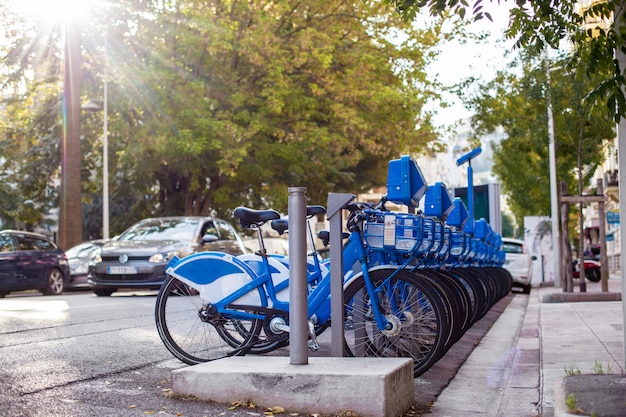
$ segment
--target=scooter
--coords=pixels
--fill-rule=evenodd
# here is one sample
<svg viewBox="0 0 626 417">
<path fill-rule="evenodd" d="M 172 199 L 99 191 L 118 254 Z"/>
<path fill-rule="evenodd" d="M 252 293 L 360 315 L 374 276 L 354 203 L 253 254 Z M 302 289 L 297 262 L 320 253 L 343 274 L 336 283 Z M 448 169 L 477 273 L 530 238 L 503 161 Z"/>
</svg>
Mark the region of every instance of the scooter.
<svg viewBox="0 0 626 417">
<path fill-rule="evenodd" d="M 589 281 L 594 282 L 599 282 L 601 279 L 601 263 L 594 259 L 584 259 L 585 276 Z M 573 260 L 573 278 L 579 278 L 580 276 L 579 259 Z"/>
</svg>

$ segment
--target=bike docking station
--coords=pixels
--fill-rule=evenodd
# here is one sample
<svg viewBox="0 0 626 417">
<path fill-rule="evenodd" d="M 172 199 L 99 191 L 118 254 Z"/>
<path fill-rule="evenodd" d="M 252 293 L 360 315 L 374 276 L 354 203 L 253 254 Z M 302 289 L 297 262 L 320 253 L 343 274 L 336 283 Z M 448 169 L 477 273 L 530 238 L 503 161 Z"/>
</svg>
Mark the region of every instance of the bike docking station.
<svg viewBox="0 0 626 417">
<path fill-rule="evenodd" d="M 273 210 L 255 210 L 239 206 L 233 213 L 243 227 L 256 230 L 261 249 L 257 253 L 235 256 L 217 252 L 199 252 L 183 258 L 172 257 L 166 270 L 168 276 L 157 297 L 155 314 L 158 332 L 167 349 L 177 358 L 192 366 L 172 371 L 172 393 L 222 403 L 250 401 L 258 407 L 280 406 L 289 412 L 335 414 L 350 411 L 364 417 L 397 417 L 411 408 L 414 397 L 414 379 L 432 367 L 464 333 L 512 289 L 512 277 L 503 267 L 502 239 L 484 219 L 474 220 L 471 160 L 480 153 L 480 147 L 457 160 L 457 165 L 468 163 L 469 212 L 459 197 L 453 200 L 442 182 L 428 186 L 415 160 L 408 156 L 388 162 L 387 193 L 378 204 L 354 202 L 354 194 L 329 193 L 327 207 L 306 205 L 306 187 L 289 187 L 288 220 Z M 317 236 L 326 244 L 330 244 L 330 260 L 319 260 L 310 227 L 308 231 L 312 253 L 307 254 L 307 218 L 326 213 L 330 228 Z M 266 254 L 260 227 L 268 222 L 279 234 L 289 230 L 289 257 Z M 308 351 L 320 348 L 316 337 L 330 327 L 330 356 L 309 356 Z M 289 346 L 289 357 L 261 355 Z M 407 212 L 392 212 L 384 206 L 388 202 L 407 207 Z M 423 196 L 424 211 L 415 212 Z M 344 210 L 350 213 L 344 223 L 342 216 Z"/>
<path fill-rule="evenodd" d="M 289 245 L 290 303 L 289 362 L 285 356 L 266 356 L 258 355 L 232 356 L 172 371 L 172 389 L 175 395 L 192 396 L 205 400 L 230 404 L 236 401 L 251 401 L 257 408 L 279 406 L 290 412 L 337 414 L 347 411 L 355 412 L 364 417 L 396 417 L 409 410 L 413 403 L 413 360 L 409 358 L 387 358 L 345 357 L 343 346 L 343 326 L 331 326 L 332 357 L 308 357 L 307 290 L 306 199 L 306 187 L 289 187 Z M 333 317 L 343 317 L 343 282 L 341 245 L 331 245 L 331 308 Z M 329 193 L 328 203 L 331 241 L 342 242 L 342 208 L 356 196 L 350 194 Z"/>
</svg>

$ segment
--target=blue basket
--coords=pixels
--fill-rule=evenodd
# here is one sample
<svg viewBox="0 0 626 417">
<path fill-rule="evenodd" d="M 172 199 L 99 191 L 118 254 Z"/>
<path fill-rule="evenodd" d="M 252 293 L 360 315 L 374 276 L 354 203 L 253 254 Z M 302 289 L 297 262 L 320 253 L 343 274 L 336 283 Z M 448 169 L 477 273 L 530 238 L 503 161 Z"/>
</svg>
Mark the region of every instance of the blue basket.
<svg viewBox="0 0 626 417">
<path fill-rule="evenodd" d="M 459 231 L 453 231 L 451 234 L 450 255 L 456 257 L 460 257 L 464 254 L 466 246 L 466 233 Z"/>
<path fill-rule="evenodd" d="M 443 233 L 443 243 L 439 251 L 439 257 L 443 260 L 447 259 L 449 252 L 450 248 L 452 231 L 450 227 L 445 225 L 444 224 Z"/>
<path fill-rule="evenodd" d="M 416 249 L 416 254 L 424 254 L 429 252 L 433 246 L 435 238 L 434 233 L 434 220 L 429 218 L 422 218 L 422 227 L 421 229 L 422 233 L 421 237 L 422 237 L 420 245 Z"/>
<path fill-rule="evenodd" d="M 433 244 L 429 250 L 430 254 L 436 254 L 440 253 L 440 251 L 444 243 L 444 227 L 442 222 L 435 220 L 433 222 Z"/>
<path fill-rule="evenodd" d="M 370 248 L 374 250 L 410 252 L 421 242 L 422 217 L 413 214 L 371 211 L 366 211 L 367 216 L 364 228 L 365 241 Z"/>
</svg>

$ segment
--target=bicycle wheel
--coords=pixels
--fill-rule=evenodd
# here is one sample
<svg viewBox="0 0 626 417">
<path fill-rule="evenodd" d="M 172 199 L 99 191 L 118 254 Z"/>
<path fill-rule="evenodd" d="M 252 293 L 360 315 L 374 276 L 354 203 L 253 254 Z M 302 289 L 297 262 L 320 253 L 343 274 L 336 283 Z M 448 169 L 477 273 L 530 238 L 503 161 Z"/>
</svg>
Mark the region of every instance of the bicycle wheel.
<svg viewBox="0 0 626 417">
<path fill-rule="evenodd" d="M 348 356 L 403 357 L 413 358 L 414 364 L 414 375 L 419 376 L 437 361 L 444 350 L 449 333 L 445 309 L 438 295 L 426 284 L 422 283 L 408 271 L 384 268 L 369 271 L 370 277 L 376 288 L 376 301 L 382 313 L 391 325 L 391 329 L 378 329 L 371 307 L 372 300 L 366 289 L 363 276 L 355 278 L 344 291 L 345 325 L 345 349 Z"/>
<path fill-rule="evenodd" d="M 450 348 L 463 334 L 463 323 L 465 320 L 465 307 L 455 289 L 450 284 L 445 276 L 436 270 L 425 269 L 412 271 L 418 278 L 424 280 L 424 285 L 429 285 L 435 290 L 446 309 L 450 332 L 446 341 L 446 350 Z"/>
<path fill-rule="evenodd" d="M 175 357 L 188 364 L 192 365 L 234 355 L 246 353 L 249 347 L 258 337 L 262 329 L 262 320 L 257 319 L 241 320 L 222 316 L 203 301 L 196 291 L 174 277 L 169 276 L 161 288 L 157 297 L 155 311 L 156 324 L 159 335 L 166 347 Z"/>
</svg>

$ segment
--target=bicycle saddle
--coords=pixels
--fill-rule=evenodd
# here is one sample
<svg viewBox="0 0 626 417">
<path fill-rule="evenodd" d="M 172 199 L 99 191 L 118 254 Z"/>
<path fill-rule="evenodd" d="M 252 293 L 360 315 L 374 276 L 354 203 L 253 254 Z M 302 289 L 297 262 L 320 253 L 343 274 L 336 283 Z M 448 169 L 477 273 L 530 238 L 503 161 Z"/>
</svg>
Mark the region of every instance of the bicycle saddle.
<svg viewBox="0 0 626 417">
<path fill-rule="evenodd" d="M 248 228 L 253 225 L 259 226 L 270 220 L 280 219 L 281 215 L 277 211 L 273 210 L 256 210 L 240 206 L 233 211 L 233 215 L 238 218 L 242 227 Z"/>
<path fill-rule="evenodd" d="M 283 235 L 285 231 L 287 231 L 289 227 L 288 220 L 287 218 L 282 218 L 280 219 L 272 220 L 271 225 L 272 229 L 276 230 L 280 235 Z"/>
<path fill-rule="evenodd" d="M 324 246 L 328 246 L 330 239 L 330 234 L 328 230 L 321 230 L 318 234 L 318 238 L 323 241 Z M 350 235 L 350 234 L 346 232 L 342 232 L 342 239 L 347 239 Z"/>
<path fill-rule="evenodd" d="M 311 205 L 306 207 L 307 209 L 307 217 L 314 216 L 312 215 L 324 214 L 326 213 L 326 209 L 322 206 L 318 205 Z"/>
</svg>

